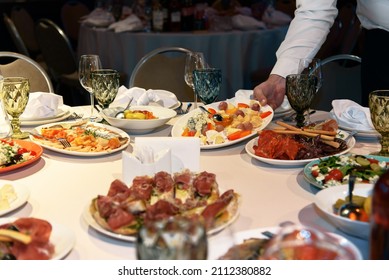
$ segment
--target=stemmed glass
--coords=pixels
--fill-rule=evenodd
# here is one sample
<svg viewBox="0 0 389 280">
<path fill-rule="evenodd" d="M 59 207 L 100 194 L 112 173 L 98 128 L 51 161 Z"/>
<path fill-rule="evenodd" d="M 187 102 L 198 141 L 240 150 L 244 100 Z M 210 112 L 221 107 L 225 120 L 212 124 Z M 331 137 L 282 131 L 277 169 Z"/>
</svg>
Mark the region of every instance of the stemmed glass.
<svg viewBox="0 0 389 280">
<path fill-rule="evenodd" d="M 305 117 L 305 113 L 309 108 L 314 96 L 316 92 L 317 79 L 316 76 L 311 75 L 307 74 L 291 74 L 286 77 L 286 94 L 289 102 L 291 106 L 296 112 L 296 116 L 295 118 L 297 127 L 302 127 L 307 125 Z"/>
<path fill-rule="evenodd" d="M 92 82 L 92 88 L 95 96 L 98 102 L 102 109 L 108 108 L 115 98 L 117 94 L 120 83 L 120 75 L 118 71 L 111 69 L 99 69 L 91 72 Z"/>
<path fill-rule="evenodd" d="M 12 130 L 11 125 L 9 120 L 8 115 L 5 109 L 4 104 L 2 100 L 2 91 L 3 81 L 4 79 L 2 75 L 0 70 L 0 138 L 3 138 L 8 137 L 8 136 Z"/>
<path fill-rule="evenodd" d="M 12 138 L 17 139 L 22 139 L 30 137 L 28 132 L 22 132 L 20 128 L 21 123 L 19 117 L 24 111 L 28 102 L 29 96 L 30 85 L 28 79 L 23 77 L 8 77 L 3 79 L 3 85 L 1 93 L 1 97 L 6 111 L 12 118 L 11 122 L 12 130 Z"/>
<path fill-rule="evenodd" d="M 369 106 L 371 118 L 373 125 L 377 131 L 381 134 L 380 145 L 381 143 L 381 150 L 372 154 L 383 156 L 389 156 L 389 90 L 377 90 L 369 93 Z"/>
<path fill-rule="evenodd" d="M 201 101 L 205 104 L 209 104 L 215 101 L 219 95 L 222 81 L 222 74 L 221 69 L 217 68 L 206 68 L 204 69 L 197 69 L 193 71 L 193 76 L 194 86 L 195 92 Z"/>
<path fill-rule="evenodd" d="M 90 122 L 96 121 L 96 119 L 97 118 L 94 114 L 94 97 L 93 93 L 91 76 L 91 72 L 102 68 L 100 59 L 98 55 L 81 55 L 79 63 L 79 80 L 84 89 L 88 91 L 90 95 L 91 105 Z"/>
<path fill-rule="evenodd" d="M 203 53 L 199 52 L 189 52 L 191 53 L 187 53 L 186 57 L 185 70 L 184 78 L 187 85 L 192 88 L 192 89 L 194 93 L 194 108 L 197 108 L 197 96 L 194 89 L 193 78 L 193 71 L 196 69 L 201 69 L 205 68 L 205 61 Z"/>
</svg>

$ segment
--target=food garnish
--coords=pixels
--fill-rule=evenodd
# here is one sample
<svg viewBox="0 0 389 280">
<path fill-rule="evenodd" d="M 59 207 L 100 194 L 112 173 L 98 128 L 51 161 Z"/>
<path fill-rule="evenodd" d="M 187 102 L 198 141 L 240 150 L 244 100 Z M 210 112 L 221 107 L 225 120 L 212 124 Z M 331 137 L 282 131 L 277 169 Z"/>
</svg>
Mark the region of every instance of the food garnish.
<svg viewBox="0 0 389 280">
<path fill-rule="evenodd" d="M 36 157 L 36 152 L 34 151 L 30 151 L 20 145 L 11 139 L 0 139 L 0 169 L 3 168 L 13 165 L 22 163 Z"/>
<path fill-rule="evenodd" d="M 124 113 L 124 118 L 127 119 L 137 119 L 142 120 L 155 119 L 159 119 L 153 113 L 153 112 L 146 110 L 125 110 Z"/>
</svg>

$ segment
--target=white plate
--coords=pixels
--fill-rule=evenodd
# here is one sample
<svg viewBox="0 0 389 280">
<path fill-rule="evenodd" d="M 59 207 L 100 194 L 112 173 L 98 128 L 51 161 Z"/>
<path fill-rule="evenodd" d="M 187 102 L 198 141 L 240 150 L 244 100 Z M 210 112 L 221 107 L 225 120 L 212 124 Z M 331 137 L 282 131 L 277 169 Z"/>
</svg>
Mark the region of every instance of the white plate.
<svg viewBox="0 0 389 280">
<path fill-rule="evenodd" d="M 143 133 L 147 133 L 152 131 L 163 125 L 167 122 L 172 118 L 176 116 L 177 112 L 175 110 L 158 106 L 131 106 L 131 110 L 144 110 L 154 113 L 152 114 L 158 118 L 154 119 L 145 120 L 137 119 L 119 119 L 114 117 L 122 108 L 112 108 L 104 109 L 100 114 L 107 122 L 113 126 L 126 130 L 130 132 L 139 134 Z"/>
<path fill-rule="evenodd" d="M 324 213 L 329 222 L 344 232 L 351 235 L 359 237 L 365 239 L 369 239 L 370 229 L 370 225 L 366 222 L 356 221 L 334 214 L 332 208 L 338 198 L 343 199 L 348 195 L 348 185 L 341 185 L 343 186 L 338 186 L 324 189 L 320 191 L 315 195 L 314 202 L 320 211 Z M 372 184 L 356 184 L 354 188 L 353 194 L 367 197 L 371 193 L 373 186 Z"/>
<path fill-rule="evenodd" d="M 21 125 L 29 126 L 33 126 L 51 123 L 53 122 L 57 122 L 65 119 L 71 115 L 70 107 L 66 105 L 64 105 L 59 108 L 58 112 L 55 116 L 39 118 L 35 119 L 21 119 Z"/>
<path fill-rule="evenodd" d="M 127 137 L 128 141 L 123 145 L 116 149 L 110 150 L 111 151 L 93 152 L 86 152 L 72 151 L 61 149 L 47 145 L 34 138 L 33 136 L 30 136 L 31 141 L 35 142 L 36 143 L 49 150 L 50 150 L 64 154 L 76 156 L 89 157 L 93 157 L 105 155 L 114 153 L 120 151 L 124 149 L 129 146 L 130 140 L 130 136 L 125 132 L 117 128 L 111 126 L 98 123 L 93 123 L 93 125 L 107 129 L 118 134 L 122 137 Z M 40 134 L 41 129 L 45 127 L 49 127 L 58 124 L 64 124 L 62 123 L 51 123 L 49 126 L 43 125 L 36 127 L 35 130 Z M 66 122 L 67 125 L 71 124 L 71 122 Z"/>
<path fill-rule="evenodd" d="M 136 236 L 132 236 L 115 233 L 107 230 L 100 226 L 95 220 L 91 214 L 89 210 L 90 206 L 90 201 L 87 206 L 84 209 L 82 216 L 89 226 L 90 226 L 97 231 L 107 236 L 117 239 L 125 241 L 134 242 L 136 241 Z M 239 204 L 237 210 L 238 211 L 236 211 L 231 219 L 230 219 L 225 223 L 207 232 L 207 235 L 210 236 L 216 234 L 230 225 L 236 220 L 239 215 Z"/>
<path fill-rule="evenodd" d="M 0 190 L 5 184 L 9 184 L 12 185 L 17 196 L 16 200 L 10 203 L 10 208 L 4 209 L 5 210 L 0 210 L 0 216 L 4 215 L 15 210 L 20 207 L 27 202 L 27 201 L 29 197 L 30 193 L 29 189 L 25 186 L 18 183 L 14 181 L 0 180 Z"/>
<path fill-rule="evenodd" d="M 261 126 L 253 130 L 251 134 L 236 140 L 232 141 L 227 141 L 223 143 L 219 144 L 209 145 L 201 145 L 201 149 L 214 149 L 229 146 L 243 141 L 257 135 L 258 131 L 263 130 L 272 120 L 274 115 L 272 108 L 268 105 L 261 107 L 261 112 L 271 111 L 272 113 L 264 119 Z M 198 108 L 197 108 L 184 115 L 179 119 L 176 122 L 173 126 L 171 133 L 173 137 L 181 137 L 184 128 L 187 124 L 188 119 L 196 114 L 203 112 Z M 221 102 L 215 102 L 204 107 L 208 108 L 212 108 L 218 111 L 218 104 Z M 249 101 L 245 102 L 248 103 Z"/>
<path fill-rule="evenodd" d="M 261 233 L 267 231 L 271 232 L 275 234 L 279 231 L 280 227 L 266 227 L 264 228 L 259 228 L 257 229 L 238 232 L 234 234 L 234 240 L 235 244 L 243 243 L 245 239 L 254 238 L 261 238 L 265 239 L 268 238 Z M 209 242 L 209 248 L 208 259 L 213 260 L 217 259 L 226 253 L 231 246 L 230 242 L 227 237 L 222 237 L 218 240 L 214 240 L 218 242 Z M 360 260 L 362 259 L 362 255 L 359 249 L 351 242 L 345 238 L 337 234 L 328 232 L 330 235 L 339 240 L 341 244 L 349 249 L 356 257 L 356 259 Z"/>
<path fill-rule="evenodd" d="M 54 256 L 53 254 L 52 260 L 58 260 L 62 259 L 67 256 L 67 254 L 71 251 L 74 246 L 76 238 L 74 232 L 64 225 L 55 223 L 51 223 L 52 227 L 52 230 L 50 238 L 50 242 L 54 245 L 55 249 Z M 12 222 L 18 218 L 0 218 L 0 224 L 4 224 L 7 223 Z"/>
<path fill-rule="evenodd" d="M 355 135 L 362 138 L 379 138 L 382 136 L 375 130 L 356 130 L 352 128 L 348 127 L 340 126 L 338 127 L 340 128 L 347 131 L 356 131 L 357 133 Z"/>
<path fill-rule="evenodd" d="M 253 147 L 257 142 L 259 137 L 255 137 L 257 138 L 253 139 L 247 143 L 245 147 L 246 151 L 251 157 L 263 162 L 273 165 L 286 166 L 301 166 L 306 165 L 306 164 L 318 159 L 318 158 L 307 159 L 299 160 L 283 160 L 266 158 L 255 155 L 255 151 L 254 151 Z M 353 148 L 356 143 L 355 139 L 356 138 L 352 137 L 348 140 L 347 146 L 349 147 L 347 149 L 339 153 L 332 155 L 331 156 L 344 154 L 348 152 Z M 339 130 L 338 132 L 338 136 L 340 135 L 341 140 L 342 139 L 346 138 L 349 134 L 349 133 L 345 131 Z M 329 156 L 325 157 L 322 157 L 322 159 L 329 157 Z"/>
</svg>

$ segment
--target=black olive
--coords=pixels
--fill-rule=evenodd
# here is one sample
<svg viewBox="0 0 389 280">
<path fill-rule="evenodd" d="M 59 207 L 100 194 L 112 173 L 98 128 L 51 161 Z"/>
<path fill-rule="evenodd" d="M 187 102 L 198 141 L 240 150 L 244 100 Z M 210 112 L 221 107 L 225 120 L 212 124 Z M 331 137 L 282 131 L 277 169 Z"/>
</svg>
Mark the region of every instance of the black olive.
<svg viewBox="0 0 389 280">
<path fill-rule="evenodd" d="M 7 253 L 8 254 L 4 254 L 2 258 L 2 260 L 16 260 L 16 258 L 13 254 Z"/>
<path fill-rule="evenodd" d="M 10 230 L 16 231 L 19 232 L 19 229 L 14 225 L 12 224 L 8 226 L 7 229 Z"/>
</svg>

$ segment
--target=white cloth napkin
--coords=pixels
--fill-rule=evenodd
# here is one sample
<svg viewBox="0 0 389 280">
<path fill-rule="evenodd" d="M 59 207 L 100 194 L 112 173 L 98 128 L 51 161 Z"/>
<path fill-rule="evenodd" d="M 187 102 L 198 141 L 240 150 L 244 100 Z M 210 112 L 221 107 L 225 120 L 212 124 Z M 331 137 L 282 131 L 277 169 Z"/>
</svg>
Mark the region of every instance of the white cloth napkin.
<svg viewBox="0 0 389 280">
<path fill-rule="evenodd" d="M 269 5 L 266 9 L 262 16 L 262 21 L 271 27 L 272 26 L 279 26 L 286 25 L 290 23 L 292 19 L 289 15 L 281 11 L 275 9 L 273 6 Z"/>
<path fill-rule="evenodd" d="M 117 33 L 128 31 L 139 31 L 143 29 L 143 25 L 141 20 L 134 14 L 131 14 L 131 15 L 121 21 L 115 22 L 109 25 L 108 29 L 112 29 Z"/>
<path fill-rule="evenodd" d="M 338 122 L 339 126 L 346 128 L 350 128 L 362 131 L 368 131 L 375 130 L 371 120 L 369 108 L 363 107 L 357 103 L 351 100 L 345 99 L 332 100 L 332 106 L 333 108 L 330 113 L 334 118 Z"/>
<path fill-rule="evenodd" d="M 232 16 L 232 25 L 234 29 L 245 30 L 265 29 L 266 29 L 266 25 L 263 21 L 259 21 L 251 16 L 240 14 Z"/>
<path fill-rule="evenodd" d="M 31 92 L 29 95 L 29 99 L 24 112 L 20 117 L 22 119 L 36 119 L 48 117 L 52 117 L 57 115 L 59 107 L 63 106 L 63 97 L 59 95 L 53 93 L 41 92 Z"/>
<path fill-rule="evenodd" d="M 89 14 L 83 17 L 82 20 L 83 23 L 90 26 L 101 27 L 106 27 L 115 22 L 115 20 L 112 14 L 106 10 L 101 8 L 96 8 Z"/>
<path fill-rule="evenodd" d="M 145 105 L 157 105 L 168 108 L 172 107 L 178 103 L 177 97 L 172 93 L 168 91 L 164 90 L 157 90 L 151 89 L 147 90 L 142 88 L 137 87 L 133 87 L 128 90 L 125 86 L 121 86 L 118 91 L 118 93 L 115 99 L 110 106 L 111 108 L 116 107 L 125 107 L 128 103 L 131 97 L 133 97 L 132 105 L 136 105 L 140 106 Z"/>
</svg>

